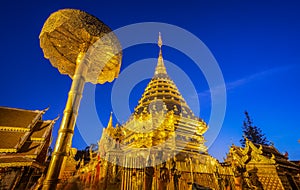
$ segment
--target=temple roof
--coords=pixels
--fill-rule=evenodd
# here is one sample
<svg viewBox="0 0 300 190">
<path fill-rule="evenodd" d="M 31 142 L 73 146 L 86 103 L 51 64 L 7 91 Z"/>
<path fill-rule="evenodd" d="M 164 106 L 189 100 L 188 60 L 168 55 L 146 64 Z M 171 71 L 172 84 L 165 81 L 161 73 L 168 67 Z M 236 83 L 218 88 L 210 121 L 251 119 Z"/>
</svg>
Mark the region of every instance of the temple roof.
<svg viewBox="0 0 300 190">
<path fill-rule="evenodd" d="M 25 132 L 21 132 L 7 131 L 0 131 L 0 149 L 14 149 L 16 147 L 20 140 L 25 134 Z"/>
<path fill-rule="evenodd" d="M 31 166 L 39 168 L 43 168 L 46 166 L 40 165 L 42 164 L 36 162 L 34 159 L 22 156 L 18 156 L 12 155 L 14 156 L 8 155 L 10 156 L 1 156 L 0 159 L 0 168 L 3 167 L 18 167 Z"/>
<path fill-rule="evenodd" d="M 32 163 L 39 163 L 35 161 L 38 157 L 42 159 L 39 160 L 45 160 L 46 152 L 51 140 L 52 129 L 54 124 L 56 120 L 51 120 L 43 121 L 42 116 L 45 112 L 45 110 L 37 110 L 35 111 L 19 109 L 3 107 L 0 107 L 0 163 L 0 167 L 5 167 L 8 165 L 13 165 L 18 166 L 24 164 L 24 166 Z M 43 154 L 42 158 L 38 156 Z"/>
<path fill-rule="evenodd" d="M 288 157 L 279 152 L 274 146 L 270 146 L 257 144 L 253 143 L 257 148 L 261 147 L 262 151 L 262 155 L 267 156 L 265 157 L 271 158 L 274 154 L 274 158 L 277 164 L 281 165 L 279 166 L 288 167 L 297 168 L 299 171 L 300 167 L 296 164 L 288 160 Z"/>
<path fill-rule="evenodd" d="M 231 147 L 231 153 L 237 154 L 240 158 L 244 157 L 248 157 L 247 161 L 248 160 L 253 158 L 250 158 L 257 155 L 260 155 L 270 160 L 274 160 L 276 164 L 282 167 L 298 170 L 300 170 L 300 167 L 296 164 L 288 160 L 288 157 L 279 152 L 274 146 L 263 145 L 254 143 L 246 138 L 246 145 L 244 148 L 233 145 Z M 251 152 L 255 152 L 255 154 L 251 154 Z M 255 159 L 253 160 L 257 160 L 259 159 Z M 248 156 L 251 155 L 251 157 Z"/>
<path fill-rule="evenodd" d="M 156 68 L 153 77 L 147 86 L 138 104 L 135 108 L 135 114 L 147 113 L 154 112 L 159 112 L 163 110 L 167 111 L 174 111 L 174 115 L 181 115 L 185 117 L 196 118 L 194 114 L 187 104 L 186 102 L 180 93 L 177 87 L 173 81 L 167 73 L 162 54 L 162 42 L 161 35 L 159 35 L 158 45 L 160 49 Z"/>
<path fill-rule="evenodd" d="M 268 157 L 272 157 L 272 153 L 275 157 L 284 158 L 286 157 L 278 151 L 274 146 L 260 145 L 262 144 L 252 143 L 258 148 L 260 148 L 261 146 L 262 152 L 263 155 Z"/>
<path fill-rule="evenodd" d="M 50 128 L 52 124 L 53 124 L 51 120 L 46 120 L 48 121 L 41 121 L 37 122 L 37 123 L 34 129 L 33 128 L 33 132 L 31 136 L 30 135 L 31 139 L 45 138 L 45 132 L 46 134 L 48 129 L 49 131 L 49 126 Z"/>
<path fill-rule="evenodd" d="M 27 110 L 14 108 L 4 107 L 0 107 L 0 130 L 2 130 L 8 127 L 12 130 L 28 129 L 31 128 L 35 121 L 37 121 L 41 116 L 44 112 L 46 110 Z"/>
</svg>

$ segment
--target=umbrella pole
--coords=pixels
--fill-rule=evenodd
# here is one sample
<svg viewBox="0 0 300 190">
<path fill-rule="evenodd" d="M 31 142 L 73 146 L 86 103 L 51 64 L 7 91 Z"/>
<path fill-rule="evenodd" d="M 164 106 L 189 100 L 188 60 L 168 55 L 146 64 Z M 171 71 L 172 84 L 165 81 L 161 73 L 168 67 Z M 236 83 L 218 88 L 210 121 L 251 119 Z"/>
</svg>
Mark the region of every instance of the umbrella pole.
<svg viewBox="0 0 300 190">
<path fill-rule="evenodd" d="M 58 178 L 61 171 L 63 165 L 64 159 L 67 156 L 72 144 L 72 139 L 73 135 L 79 107 L 84 87 L 86 74 L 88 69 L 87 61 L 83 61 L 84 54 L 80 53 L 77 58 L 76 63 L 76 67 L 70 91 L 69 90 L 68 99 L 65 108 L 64 113 L 59 130 L 54 150 L 48 169 L 46 177 L 43 184 L 43 190 L 50 190 L 55 189 L 58 182 Z"/>
</svg>

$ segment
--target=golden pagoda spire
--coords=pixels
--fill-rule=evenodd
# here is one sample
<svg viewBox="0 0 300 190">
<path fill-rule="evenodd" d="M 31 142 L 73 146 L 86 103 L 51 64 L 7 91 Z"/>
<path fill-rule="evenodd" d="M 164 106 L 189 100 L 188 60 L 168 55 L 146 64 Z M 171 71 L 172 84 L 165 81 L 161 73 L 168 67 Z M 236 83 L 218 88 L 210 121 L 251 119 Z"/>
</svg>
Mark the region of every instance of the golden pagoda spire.
<svg viewBox="0 0 300 190">
<path fill-rule="evenodd" d="M 112 119 L 112 113 L 111 111 L 109 121 L 107 127 L 108 128 L 113 128 Z"/>
<path fill-rule="evenodd" d="M 159 54 L 157 65 L 155 71 L 155 75 L 157 75 L 162 74 L 167 75 L 166 68 L 165 68 L 163 59 L 162 54 L 162 44 L 163 46 L 161 34 L 159 31 L 158 45 L 160 49 Z"/>
</svg>

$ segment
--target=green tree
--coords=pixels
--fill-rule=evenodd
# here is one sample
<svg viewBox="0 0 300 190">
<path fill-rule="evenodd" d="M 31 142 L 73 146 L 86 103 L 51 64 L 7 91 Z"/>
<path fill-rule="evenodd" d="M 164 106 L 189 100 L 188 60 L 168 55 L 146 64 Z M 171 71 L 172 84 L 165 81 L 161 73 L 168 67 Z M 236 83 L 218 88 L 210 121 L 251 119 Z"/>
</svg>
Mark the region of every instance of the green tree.
<svg viewBox="0 0 300 190">
<path fill-rule="evenodd" d="M 242 126 L 243 132 L 243 137 L 240 141 L 240 142 L 243 147 L 245 146 L 246 138 L 254 143 L 259 144 L 266 145 L 270 145 L 270 143 L 265 136 L 265 134 L 263 134 L 261 129 L 253 124 L 253 122 L 249 115 L 250 114 L 246 111 L 244 112 L 245 116 L 245 120 L 243 122 L 243 128 Z"/>
</svg>

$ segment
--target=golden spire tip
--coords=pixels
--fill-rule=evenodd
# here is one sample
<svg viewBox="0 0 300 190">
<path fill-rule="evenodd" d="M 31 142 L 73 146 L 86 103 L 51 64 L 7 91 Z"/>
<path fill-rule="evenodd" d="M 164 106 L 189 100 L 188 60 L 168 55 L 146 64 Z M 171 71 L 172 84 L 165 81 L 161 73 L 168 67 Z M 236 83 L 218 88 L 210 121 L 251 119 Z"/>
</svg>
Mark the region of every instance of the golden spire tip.
<svg viewBox="0 0 300 190">
<path fill-rule="evenodd" d="M 162 46 L 162 41 L 161 32 L 159 32 L 158 45 L 161 49 Z"/>
<path fill-rule="evenodd" d="M 159 31 L 158 43 L 159 49 L 160 47 L 159 54 L 157 65 L 155 71 L 155 75 L 160 74 L 166 74 L 166 69 L 163 62 L 162 51 L 162 39 L 161 34 Z"/>
<path fill-rule="evenodd" d="M 113 112 L 111 112 L 110 115 L 109 121 L 107 127 L 107 128 L 112 127 L 113 127 L 112 120 L 112 116 Z"/>
</svg>

